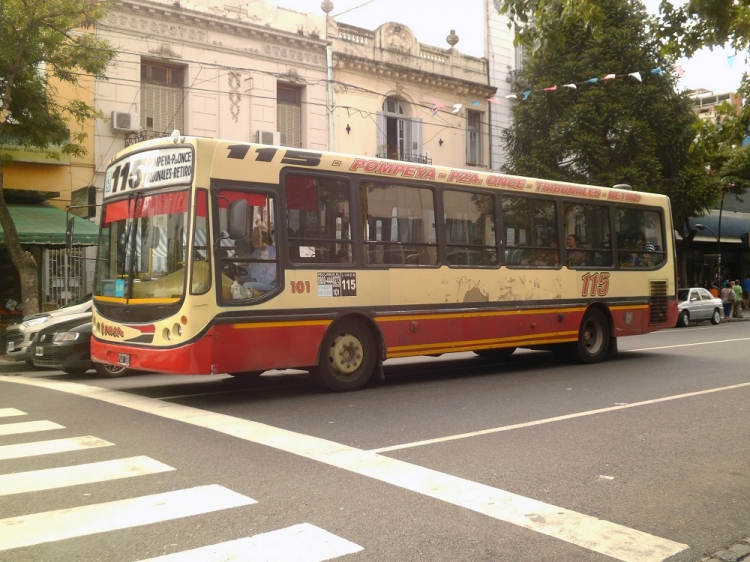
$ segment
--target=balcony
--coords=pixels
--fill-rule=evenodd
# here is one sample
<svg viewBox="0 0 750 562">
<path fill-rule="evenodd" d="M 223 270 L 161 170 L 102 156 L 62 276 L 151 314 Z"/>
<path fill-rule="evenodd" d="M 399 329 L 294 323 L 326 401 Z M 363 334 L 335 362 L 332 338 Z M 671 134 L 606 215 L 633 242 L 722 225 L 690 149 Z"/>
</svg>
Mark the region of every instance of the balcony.
<svg viewBox="0 0 750 562">
<path fill-rule="evenodd" d="M 425 164 L 432 165 L 432 159 L 420 154 L 410 154 L 412 153 L 401 155 L 391 154 L 390 156 L 386 153 L 379 154 L 375 154 L 377 158 L 395 160 L 413 163 Z"/>
</svg>

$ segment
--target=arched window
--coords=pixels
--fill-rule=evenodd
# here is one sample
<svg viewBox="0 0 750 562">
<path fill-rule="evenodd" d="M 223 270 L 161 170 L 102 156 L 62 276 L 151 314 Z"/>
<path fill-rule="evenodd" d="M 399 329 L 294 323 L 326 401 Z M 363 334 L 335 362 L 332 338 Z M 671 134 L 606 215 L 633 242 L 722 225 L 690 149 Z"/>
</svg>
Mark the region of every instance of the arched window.
<svg viewBox="0 0 750 562">
<path fill-rule="evenodd" d="M 409 119 L 408 107 L 407 103 L 394 97 L 388 97 L 383 101 L 382 112 L 378 113 L 378 143 L 377 152 L 378 156 L 392 159 L 415 162 L 420 162 L 424 157 L 422 153 L 422 119 Z"/>
</svg>

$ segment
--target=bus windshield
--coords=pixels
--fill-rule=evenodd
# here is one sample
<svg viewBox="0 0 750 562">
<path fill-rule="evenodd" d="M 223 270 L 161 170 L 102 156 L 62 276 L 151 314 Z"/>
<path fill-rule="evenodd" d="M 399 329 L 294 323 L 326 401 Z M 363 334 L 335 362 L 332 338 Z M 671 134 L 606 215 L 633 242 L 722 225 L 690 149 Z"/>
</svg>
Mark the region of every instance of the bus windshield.
<svg viewBox="0 0 750 562">
<path fill-rule="evenodd" d="M 94 294 L 97 298 L 125 299 L 134 304 L 158 302 L 163 303 L 176 302 L 184 294 L 185 281 L 186 249 L 188 242 L 188 223 L 189 193 L 185 190 L 144 196 L 139 193 L 132 194 L 129 198 L 105 204 L 103 209 Z"/>
</svg>

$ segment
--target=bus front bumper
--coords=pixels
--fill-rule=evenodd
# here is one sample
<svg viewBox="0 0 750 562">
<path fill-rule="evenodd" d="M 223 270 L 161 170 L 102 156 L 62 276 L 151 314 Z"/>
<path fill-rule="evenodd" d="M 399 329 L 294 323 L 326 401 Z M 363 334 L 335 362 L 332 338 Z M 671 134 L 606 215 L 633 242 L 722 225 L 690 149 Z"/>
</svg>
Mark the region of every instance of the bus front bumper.
<svg viewBox="0 0 750 562">
<path fill-rule="evenodd" d="M 123 365 L 136 370 L 172 374 L 189 374 L 200 375 L 211 374 L 212 338 L 210 333 L 192 343 L 169 349 L 145 348 L 103 341 L 93 337 L 91 343 L 91 358 L 93 362 L 117 365 Z"/>
</svg>

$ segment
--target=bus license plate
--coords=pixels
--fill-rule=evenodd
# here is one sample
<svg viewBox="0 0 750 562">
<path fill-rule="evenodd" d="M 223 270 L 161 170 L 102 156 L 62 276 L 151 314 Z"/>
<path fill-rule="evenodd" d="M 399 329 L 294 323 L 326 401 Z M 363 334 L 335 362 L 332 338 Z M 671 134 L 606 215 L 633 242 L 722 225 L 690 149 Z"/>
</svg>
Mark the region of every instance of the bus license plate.
<svg viewBox="0 0 750 562">
<path fill-rule="evenodd" d="M 36 346 L 35 353 L 36 356 L 43 356 L 43 346 Z"/>
<path fill-rule="evenodd" d="M 130 358 L 129 354 L 125 354 L 121 353 L 118 356 L 118 364 L 124 366 L 129 366 L 130 362 Z"/>
</svg>

